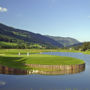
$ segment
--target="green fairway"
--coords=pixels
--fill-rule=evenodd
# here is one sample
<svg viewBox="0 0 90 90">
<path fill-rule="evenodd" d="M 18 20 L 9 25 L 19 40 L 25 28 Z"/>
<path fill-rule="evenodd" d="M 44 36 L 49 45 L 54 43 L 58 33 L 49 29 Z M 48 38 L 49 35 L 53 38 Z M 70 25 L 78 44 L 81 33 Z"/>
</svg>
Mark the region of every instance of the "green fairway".
<svg viewBox="0 0 90 90">
<path fill-rule="evenodd" d="M 34 54 L 33 53 L 47 52 L 72 52 L 79 53 L 90 54 L 90 51 L 80 51 L 76 50 L 62 49 L 0 49 L 0 54 L 11 55 L 18 55 L 19 51 L 21 54 L 27 54 L 27 52 Z"/>
<path fill-rule="evenodd" d="M 0 54 L 4 54 L 8 55 L 11 54 L 9 55 L 16 54 L 18 55 L 19 51 L 21 54 L 26 54 L 27 52 L 31 53 L 35 53 L 46 52 L 59 52 L 59 49 L 0 49 Z"/>
<path fill-rule="evenodd" d="M 25 69 L 30 69 L 30 67 L 24 65 L 27 64 L 34 64 L 49 65 L 70 65 L 81 64 L 86 63 L 82 60 L 70 57 L 55 56 L 51 55 L 36 54 L 33 54 L 29 56 L 23 55 L 20 56 L 16 55 L 0 55 L 0 65 L 6 66 L 14 68 Z"/>
</svg>

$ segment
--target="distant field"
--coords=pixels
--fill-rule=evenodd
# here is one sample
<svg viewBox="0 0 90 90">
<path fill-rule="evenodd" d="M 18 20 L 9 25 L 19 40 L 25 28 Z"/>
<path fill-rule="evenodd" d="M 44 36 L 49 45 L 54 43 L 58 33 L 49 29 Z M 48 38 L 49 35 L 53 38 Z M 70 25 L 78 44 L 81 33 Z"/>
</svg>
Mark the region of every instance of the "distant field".
<svg viewBox="0 0 90 90">
<path fill-rule="evenodd" d="M 22 54 L 26 54 L 27 52 L 31 53 L 35 53 L 48 52 L 56 52 L 60 50 L 58 49 L 0 49 L 0 54 L 4 54 L 8 55 L 11 54 L 18 54 L 20 52 Z"/>
<path fill-rule="evenodd" d="M 76 50 L 62 49 L 0 49 L 0 54 L 2 54 L 9 55 L 14 54 L 18 55 L 19 51 L 21 54 L 27 54 L 27 52 L 31 53 L 35 53 L 48 52 L 72 52 L 79 53 L 90 54 L 90 51 L 80 51 Z"/>
<path fill-rule="evenodd" d="M 0 54 L 18 54 L 20 52 L 22 54 L 26 54 L 27 52 L 31 53 L 35 53 L 46 52 L 81 52 L 79 51 L 74 50 L 60 49 L 0 49 Z"/>
</svg>

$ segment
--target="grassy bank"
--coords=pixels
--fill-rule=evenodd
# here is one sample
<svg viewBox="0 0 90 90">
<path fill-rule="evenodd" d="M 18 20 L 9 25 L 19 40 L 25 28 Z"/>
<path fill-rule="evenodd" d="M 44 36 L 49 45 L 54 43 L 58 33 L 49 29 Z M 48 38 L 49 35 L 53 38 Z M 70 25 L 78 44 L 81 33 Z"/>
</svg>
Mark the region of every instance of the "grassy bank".
<svg viewBox="0 0 90 90">
<path fill-rule="evenodd" d="M 21 56 L 15 55 L 0 55 L 0 64 L 4 66 L 12 67 L 12 68 L 27 69 L 31 69 L 28 67 L 24 65 L 26 64 L 34 64 L 49 65 L 68 65 L 83 64 L 84 62 L 84 61 L 79 59 L 68 57 L 57 56 L 49 55 L 35 54 L 31 54 L 30 56 L 22 55 Z"/>
<path fill-rule="evenodd" d="M 84 51 L 86 52 L 82 52 L 85 54 L 90 54 L 90 51 Z"/>
</svg>

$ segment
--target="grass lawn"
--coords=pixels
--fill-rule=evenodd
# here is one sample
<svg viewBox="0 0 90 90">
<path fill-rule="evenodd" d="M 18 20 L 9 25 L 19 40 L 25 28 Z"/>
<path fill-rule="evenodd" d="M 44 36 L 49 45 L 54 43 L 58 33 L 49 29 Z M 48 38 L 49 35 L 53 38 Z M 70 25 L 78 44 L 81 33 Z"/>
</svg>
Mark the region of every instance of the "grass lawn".
<svg viewBox="0 0 90 90">
<path fill-rule="evenodd" d="M 90 54 L 90 51 L 84 51 L 86 52 L 82 51 L 75 50 L 63 49 L 0 49 L 0 54 L 12 55 L 11 54 L 13 55 L 14 54 L 18 55 L 19 51 L 21 54 L 26 54 L 27 52 L 31 53 L 35 53 L 46 52 L 72 52 L 79 53 Z"/>
<path fill-rule="evenodd" d="M 46 52 L 81 52 L 76 50 L 60 49 L 0 49 L 0 54 L 18 54 L 20 52 L 22 54 L 26 54 L 27 52 L 31 53 L 35 53 Z"/>
<path fill-rule="evenodd" d="M 0 54 L 4 54 L 8 55 L 11 54 L 9 55 L 13 54 L 17 54 L 17 56 L 19 52 L 22 54 L 26 54 L 27 52 L 31 53 L 35 53 L 46 52 L 57 52 L 59 50 L 57 49 L 0 49 Z"/>
<path fill-rule="evenodd" d="M 6 66 L 14 68 L 25 69 L 31 69 L 28 67 L 24 65 L 26 64 L 35 64 L 50 65 L 70 65 L 81 64 L 86 63 L 82 60 L 70 57 L 56 56 L 50 55 L 36 54 L 31 54 L 30 56 L 22 55 L 21 56 L 15 55 L 0 55 L 0 65 Z"/>
<path fill-rule="evenodd" d="M 82 52 L 85 54 L 90 54 L 90 51 L 84 51 L 86 52 Z"/>
</svg>

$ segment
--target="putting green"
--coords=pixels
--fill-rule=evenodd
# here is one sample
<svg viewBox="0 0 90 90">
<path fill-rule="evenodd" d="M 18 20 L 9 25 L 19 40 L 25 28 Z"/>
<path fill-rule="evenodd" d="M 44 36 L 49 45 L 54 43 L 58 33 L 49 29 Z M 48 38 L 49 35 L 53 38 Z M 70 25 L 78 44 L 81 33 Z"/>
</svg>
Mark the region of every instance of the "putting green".
<svg viewBox="0 0 90 90">
<path fill-rule="evenodd" d="M 30 67 L 24 65 L 27 64 L 34 64 L 49 65 L 71 65 L 82 64 L 86 63 L 84 61 L 76 58 L 68 57 L 58 56 L 50 55 L 36 54 L 31 54 L 30 56 L 22 55 L 21 56 L 15 55 L 6 55 L 8 56 L 4 55 L 0 55 L 0 65 L 6 66 L 14 68 L 24 69 L 28 69 L 29 68 L 30 70 Z"/>
</svg>

